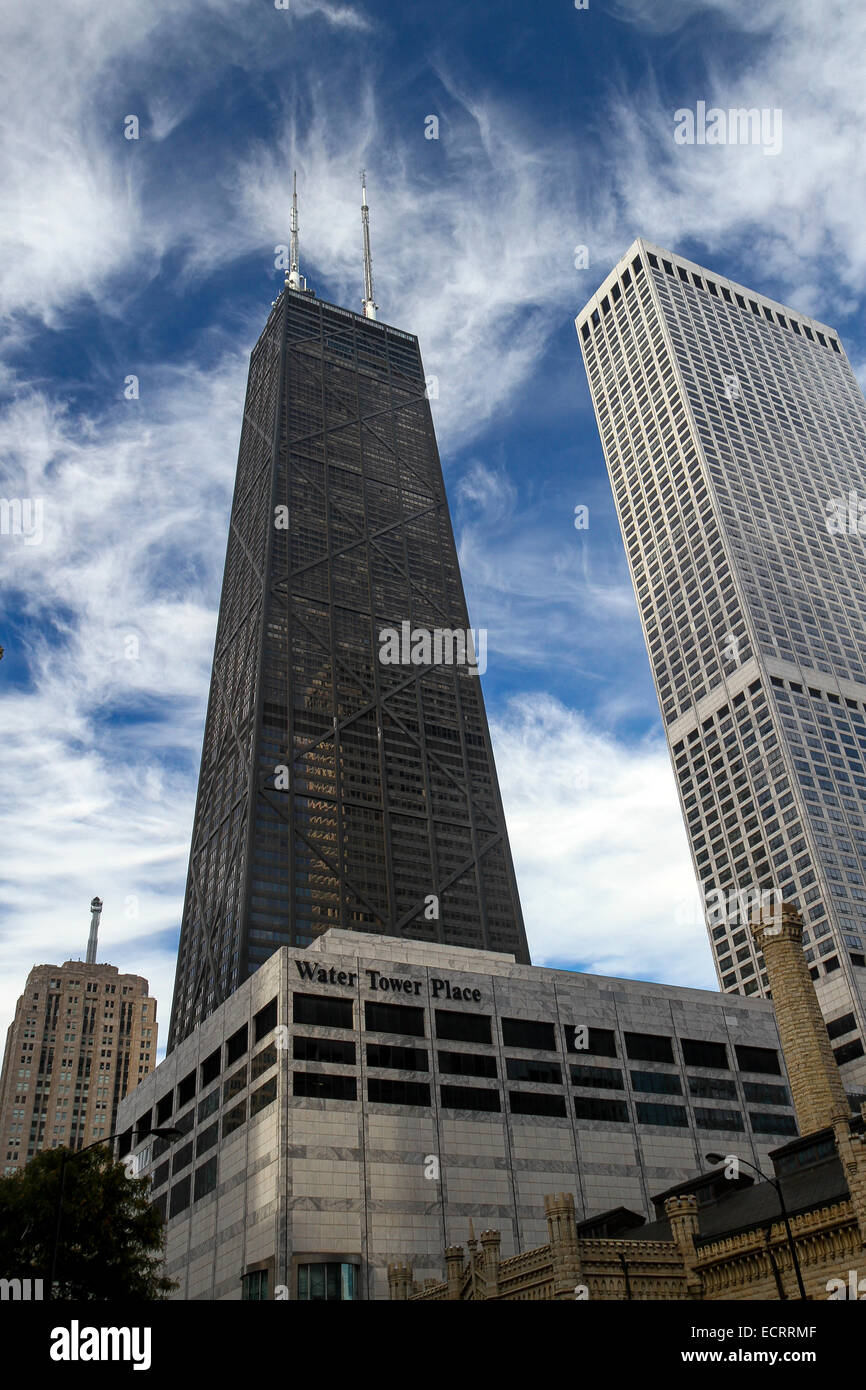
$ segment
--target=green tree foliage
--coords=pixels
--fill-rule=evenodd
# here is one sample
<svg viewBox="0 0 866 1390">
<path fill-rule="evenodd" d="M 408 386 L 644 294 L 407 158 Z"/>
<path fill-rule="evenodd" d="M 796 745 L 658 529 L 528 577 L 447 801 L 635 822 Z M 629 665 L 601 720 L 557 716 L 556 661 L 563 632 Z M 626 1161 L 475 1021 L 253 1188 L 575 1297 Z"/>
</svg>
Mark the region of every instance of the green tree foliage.
<svg viewBox="0 0 866 1390">
<path fill-rule="evenodd" d="M 161 1299 L 177 1285 L 160 1274 L 164 1241 L 162 1217 L 148 1199 L 149 1180 L 129 1177 L 123 1164 L 115 1162 L 106 1145 L 76 1154 L 59 1148 L 40 1152 L 18 1173 L 0 1180 L 0 1271 L 6 1277 L 43 1279 L 46 1295 L 55 1234 L 62 1155 L 66 1154 L 63 1203 L 54 1289 L 55 1299 L 131 1301 Z"/>
</svg>

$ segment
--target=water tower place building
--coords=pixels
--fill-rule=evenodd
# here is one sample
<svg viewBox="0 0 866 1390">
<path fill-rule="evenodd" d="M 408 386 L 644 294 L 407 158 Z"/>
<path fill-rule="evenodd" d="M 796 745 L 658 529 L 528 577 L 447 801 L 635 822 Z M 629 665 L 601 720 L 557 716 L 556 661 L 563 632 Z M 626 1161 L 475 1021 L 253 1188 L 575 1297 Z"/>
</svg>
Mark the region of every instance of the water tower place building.
<svg viewBox="0 0 866 1390">
<path fill-rule="evenodd" d="M 765 1000 L 524 965 L 500 953 L 332 929 L 307 947 L 282 947 L 180 1043 L 119 1108 L 120 1153 L 138 1174 L 148 1174 L 167 1225 L 166 1266 L 181 1299 L 387 1299 L 387 1265 L 398 1255 L 411 1261 L 416 1277 L 439 1276 L 438 1250 L 465 1239 L 470 1225 L 501 1229 L 503 1256 L 544 1243 L 544 1194 L 572 1191 L 579 1220 L 620 1206 L 652 1217 L 652 1195 L 705 1167 L 704 1150 L 721 1148 L 758 1164 L 797 1130 L 772 1004 Z M 182 1131 L 171 1143 L 151 1136 L 152 1127 L 169 1125 Z"/>
</svg>

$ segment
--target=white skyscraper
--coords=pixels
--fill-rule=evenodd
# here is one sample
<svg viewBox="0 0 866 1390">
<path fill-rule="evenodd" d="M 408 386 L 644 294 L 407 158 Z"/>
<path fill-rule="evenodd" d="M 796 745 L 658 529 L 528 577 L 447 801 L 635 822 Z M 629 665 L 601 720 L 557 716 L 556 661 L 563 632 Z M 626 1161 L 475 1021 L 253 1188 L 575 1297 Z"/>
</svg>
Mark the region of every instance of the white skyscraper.
<svg viewBox="0 0 866 1390">
<path fill-rule="evenodd" d="M 732 993 L 765 994 L 768 978 L 746 927 L 743 894 L 777 890 L 803 910 L 807 957 L 848 1091 L 866 1089 L 866 699 L 866 404 L 835 330 L 638 238 L 579 315 L 576 324 L 666 731 L 721 986 Z"/>
</svg>

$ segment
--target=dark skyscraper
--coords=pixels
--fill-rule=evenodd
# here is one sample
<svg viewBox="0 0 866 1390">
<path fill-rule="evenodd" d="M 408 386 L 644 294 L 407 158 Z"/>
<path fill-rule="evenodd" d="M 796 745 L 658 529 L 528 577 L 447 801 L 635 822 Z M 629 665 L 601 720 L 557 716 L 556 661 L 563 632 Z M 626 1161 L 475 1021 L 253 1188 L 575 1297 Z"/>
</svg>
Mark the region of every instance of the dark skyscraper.
<svg viewBox="0 0 866 1390">
<path fill-rule="evenodd" d="M 292 271 L 251 356 L 184 907 L 169 1042 L 170 1050 L 281 945 L 305 945 L 331 926 L 509 952 L 527 963 L 528 953 L 477 669 L 461 662 L 450 634 L 467 632 L 469 624 L 417 338 L 375 321 L 370 278 L 363 316 L 319 301 L 301 285 L 293 236 Z M 413 645 L 428 664 L 382 660 L 384 630 L 431 633 L 432 660 L 422 641 Z"/>
</svg>

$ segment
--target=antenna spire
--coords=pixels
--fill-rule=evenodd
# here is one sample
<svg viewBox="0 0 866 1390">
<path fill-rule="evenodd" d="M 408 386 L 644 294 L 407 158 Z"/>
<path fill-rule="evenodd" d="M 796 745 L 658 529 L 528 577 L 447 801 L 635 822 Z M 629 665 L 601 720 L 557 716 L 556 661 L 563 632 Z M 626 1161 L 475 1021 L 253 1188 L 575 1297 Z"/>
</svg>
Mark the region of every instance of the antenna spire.
<svg viewBox="0 0 866 1390">
<path fill-rule="evenodd" d="M 369 219 L 369 209 L 367 205 L 366 184 L 366 172 L 361 170 L 362 198 L 362 222 L 364 265 L 364 298 L 362 302 L 363 313 L 366 318 L 375 319 L 377 307 L 373 298 L 372 265 L 370 246 Z"/>
<path fill-rule="evenodd" d="M 299 244 L 298 229 L 297 179 L 296 170 L 293 175 L 293 196 L 291 220 L 290 267 L 285 278 L 285 286 L 299 292 L 305 290 L 306 286 L 305 279 L 299 275 Z"/>
<path fill-rule="evenodd" d="M 92 964 L 96 962 L 97 940 L 99 922 L 103 904 L 99 897 L 94 897 L 91 902 L 91 924 L 86 956 L 86 964 Z"/>
</svg>

